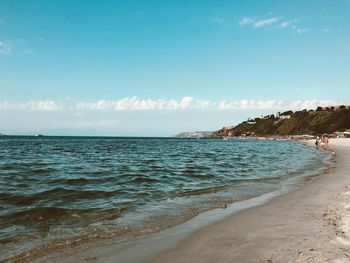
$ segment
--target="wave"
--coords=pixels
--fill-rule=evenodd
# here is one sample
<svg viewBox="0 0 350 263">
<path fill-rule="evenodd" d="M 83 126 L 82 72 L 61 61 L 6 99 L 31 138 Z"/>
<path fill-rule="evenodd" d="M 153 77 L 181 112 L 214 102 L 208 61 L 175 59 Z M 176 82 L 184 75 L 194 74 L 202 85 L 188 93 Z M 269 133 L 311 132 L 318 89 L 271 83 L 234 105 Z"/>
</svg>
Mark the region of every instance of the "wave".
<svg viewBox="0 0 350 263">
<path fill-rule="evenodd" d="M 191 190 L 185 191 L 180 193 L 179 196 L 187 196 L 200 195 L 204 194 L 213 193 L 220 191 L 226 188 L 228 186 L 222 186 L 218 187 L 208 188 L 203 189 Z"/>
<path fill-rule="evenodd" d="M 60 180 L 62 183 L 70 185 L 84 185 L 90 183 L 91 181 L 91 180 L 84 178 L 76 178 L 72 179 L 68 179 Z M 96 181 L 97 180 L 92 180 L 92 181 Z"/>
<path fill-rule="evenodd" d="M 158 182 L 159 180 L 151 178 L 145 177 L 136 177 L 131 180 L 131 181 L 135 183 L 151 183 Z"/>
<path fill-rule="evenodd" d="M 68 189 L 60 188 L 55 188 L 53 189 L 42 192 L 29 195 L 22 195 L 7 193 L 0 193 L 0 200 L 11 204 L 20 205 L 30 205 L 43 200 L 51 200 L 67 202 L 74 202 L 78 200 L 87 199 L 94 199 L 107 198 L 114 197 L 122 192 L 118 190 L 110 191 L 104 191 L 92 190 L 84 191 Z"/>
<path fill-rule="evenodd" d="M 127 208 L 116 208 L 100 209 L 96 208 L 90 209 L 70 209 L 58 207 L 37 207 L 9 214 L 4 216 L 0 216 L 0 224 L 9 224 L 29 226 L 33 227 L 34 226 L 38 227 L 41 225 L 46 225 L 50 223 L 50 221 L 60 221 L 67 222 L 72 221 L 79 222 L 84 224 L 88 224 L 97 220 L 113 220 L 119 217 Z"/>
</svg>

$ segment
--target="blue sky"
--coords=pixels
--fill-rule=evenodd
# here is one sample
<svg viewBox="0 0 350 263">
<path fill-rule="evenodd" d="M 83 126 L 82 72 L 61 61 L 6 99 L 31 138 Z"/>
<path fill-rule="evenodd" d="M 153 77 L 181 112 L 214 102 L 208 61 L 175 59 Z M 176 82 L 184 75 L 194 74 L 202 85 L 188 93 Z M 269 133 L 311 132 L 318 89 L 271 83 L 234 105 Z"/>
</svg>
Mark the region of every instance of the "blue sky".
<svg viewBox="0 0 350 263">
<path fill-rule="evenodd" d="M 223 126 L 235 124 L 251 116 L 275 112 L 286 109 L 312 108 L 318 105 L 350 103 L 348 92 L 350 85 L 350 1 L 158 1 L 0 1 L 0 132 L 20 134 L 42 132 L 47 134 L 126 135 L 164 136 L 187 130 L 215 130 Z"/>
</svg>

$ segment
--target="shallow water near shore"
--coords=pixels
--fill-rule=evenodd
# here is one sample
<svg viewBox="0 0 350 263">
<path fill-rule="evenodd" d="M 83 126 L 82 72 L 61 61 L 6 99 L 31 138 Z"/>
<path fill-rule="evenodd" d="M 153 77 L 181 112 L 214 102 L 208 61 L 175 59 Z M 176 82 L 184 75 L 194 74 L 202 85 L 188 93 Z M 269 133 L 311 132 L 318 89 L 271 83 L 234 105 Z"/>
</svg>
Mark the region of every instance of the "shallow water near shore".
<svg viewBox="0 0 350 263">
<path fill-rule="evenodd" d="M 0 260 L 7 258 L 50 242 L 59 245 L 62 240 L 117 237 L 123 237 L 155 232 L 183 222 L 203 212 L 230 203 L 258 196 L 279 189 L 284 182 L 299 176 L 315 175 L 325 164 L 328 154 L 296 142 L 286 141 L 233 140 L 154 138 L 61 137 L 13 137 L 0 138 Z"/>
</svg>

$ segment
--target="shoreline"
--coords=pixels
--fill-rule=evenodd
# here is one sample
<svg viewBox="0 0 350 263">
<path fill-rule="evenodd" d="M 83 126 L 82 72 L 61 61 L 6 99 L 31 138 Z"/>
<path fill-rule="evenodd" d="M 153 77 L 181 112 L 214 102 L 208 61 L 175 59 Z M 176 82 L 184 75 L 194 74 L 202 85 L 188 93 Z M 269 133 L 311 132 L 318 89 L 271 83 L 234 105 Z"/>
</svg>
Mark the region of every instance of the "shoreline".
<svg viewBox="0 0 350 263">
<path fill-rule="evenodd" d="M 330 146 L 337 154 L 336 166 L 330 173 L 317 177 L 310 184 L 306 184 L 297 190 L 275 198 L 266 204 L 242 211 L 214 224 L 197 231 L 177 247 L 164 252 L 147 262 L 273 262 L 331 262 L 349 262 L 350 255 L 349 251 L 350 247 L 350 208 L 348 204 L 350 200 L 350 165 L 348 161 L 350 157 L 350 139 L 336 139 L 330 141 Z"/>
<path fill-rule="evenodd" d="M 295 185 L 293 189 L 288 188 L 266 194 L 262 196 L 239 202 L 229 206 L 227 209 L 215 209 L 204 213 L 185 223 L 146 237 L 137 238 L 131 241 L 133 247 L 128 247 L 129 243 L 119 244 L 114 244 L 112 240 L 101 240 L 88 244 L 76 247 L 60 249 L 49 255 L 33 258 L 34 262 L 165 262 L 197 262 L 212 262 L 199 257 L 204 253 L 200 251 L 190 251 L 192 247 L 203 246 L 203 241 L 201 237 L 198 241 L 198 236 L 205 236 L 204 240 L 210 237 L 215 239 L 218 232 L 216 227 L 223 228 L 232 229 L 232 225 L 240 225 L 235 218 L 248 213 L 255 213 L 260 209 L 266 210 L 272 204 L 278 200 L 297 192 L 306 187 L 313 187 L 315 181 L 319 181 L 320 177 L 325 177 L 322 175 L 311 179 L 307 180 L 305 185 Z M 218 253 L 217 249 L 213 250 L 209 248 L 204 248 L 204 251 L 219 257 L 222 253 Z M 236 258 L 231 256 L 227 257 L 228 262 L 233 259 L 239 259 L 240 262 L 255 262 L 250 259 L 245 261 L 240 258 Z M 226 236 L 219 236 L 220 243 L 225 240 Z M 16 260 L 15 262 L 28 262 L 28 260 Z M 233 238 L 236 240 L 233 244 L 240 243 L 237 238 Z M 253 225 L 256 223 L 251 221 L 249 222 Z M 181 257 L 177 254 L 186 255 Z M 227 227 L 227 222 L 231 222 Z"/>
</svg>

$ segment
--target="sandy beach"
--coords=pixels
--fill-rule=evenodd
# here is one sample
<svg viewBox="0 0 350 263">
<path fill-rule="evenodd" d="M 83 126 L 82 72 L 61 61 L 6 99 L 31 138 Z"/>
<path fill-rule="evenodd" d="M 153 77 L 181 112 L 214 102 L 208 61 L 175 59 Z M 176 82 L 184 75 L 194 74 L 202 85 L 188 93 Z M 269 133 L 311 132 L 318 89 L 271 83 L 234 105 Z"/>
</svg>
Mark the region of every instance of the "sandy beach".
<svg viewBox="0 0 350 263">
<path fill-rule="evenodd" d="M 336 154 L 336 167 L 329 173 L 324 174 L 296 191 L 276 198 L 267 204 L 244 211 L 236 214 L 196 232 L 179 246 L 163 253 L 148 262 L 338 262 L 350 262 L 350 139 L 335 139 L 330 142 L 331 148 Z"/>
<path fill-rule="evenodd" d="M 111 240 L 102 240 L 81 245 L 73 245 L 69 248 L 51 251 L 46 249 L 28 261 L 33 262 L 102 262 L 107 263 L 118 262 L 122 263 L 139 262 L 276 262 L 350 262 L 350 165 L 348 161 L 350 157 L 350 139 L 335 139 L 330 141 L 330 147 L 336 154 L 334 167 L 312 180 L 307 181 L 297 189 L 282 195 L 270 197 L 260 201 L 250 200 L 246 202 L 241 202 L 245 209 L 239 208 L 234 204 L 226 209 L 219 209 L 209 212 L 181 225 L 150 236 L 135 239 L 120 245 Z M 23 262 L 18 258 L 9 262 Z M 309 144 L 313 146 L 314 142 L 310 140 Z"/>
</svg>

